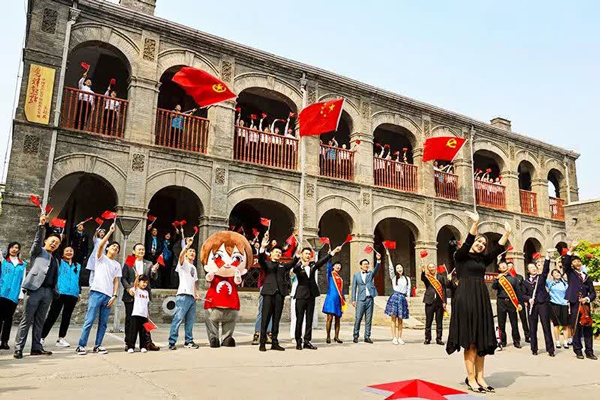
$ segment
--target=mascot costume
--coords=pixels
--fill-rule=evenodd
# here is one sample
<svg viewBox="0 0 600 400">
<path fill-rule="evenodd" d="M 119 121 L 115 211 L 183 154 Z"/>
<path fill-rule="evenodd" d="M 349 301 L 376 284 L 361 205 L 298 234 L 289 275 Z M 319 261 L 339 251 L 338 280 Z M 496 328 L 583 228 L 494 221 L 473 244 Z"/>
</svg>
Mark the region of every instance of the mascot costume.
<svg viewBox="0 0 600 400">
<path fill-rule="evenodd" d="M 206 273 L 205 280 L 211 284 L 206 294 L 205 306 L 205 320 L 210 347 L 215 348 L 222 346 L 227 347 L 235 347 L 235 341 L 233 335 L 240 307 L 240 303 L 237 288 L 242 282 L 242 277 L 253 264 L 253 254 L 250 244 L 244 236 L 232 231 L 221 231 L 210 236 L 202 246 L 200 258 Z M 222 328 L 222 342 L 219 338 L 219 324 Z"/>
</svg>

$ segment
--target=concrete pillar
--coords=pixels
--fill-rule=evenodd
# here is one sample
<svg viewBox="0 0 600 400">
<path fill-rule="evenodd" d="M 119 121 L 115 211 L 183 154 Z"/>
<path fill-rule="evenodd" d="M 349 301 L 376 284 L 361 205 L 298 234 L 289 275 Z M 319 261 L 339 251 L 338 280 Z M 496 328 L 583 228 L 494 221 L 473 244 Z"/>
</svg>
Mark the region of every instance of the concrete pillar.
<svg viewBox="0 0 600 400">
<path fill-rule="evenodd" d="M 366 259 L 370 260 L 371 264 L 374 265 L 375 255 L 374 253 L 368 254 L 364 251 L 367 245 L 373 245 L 373 235 L 365 234 L 361 234 L 359 235 L 355 235 L 353 240 L 350 244 L 350 278 L 352 278 L 356 272 L 360 271 L 359 261 L 366 258 Z M 349 282 L 351 287 L 352 282 Z"/>
<path fill-rule="evenodd" d="M 350 137 L 351 142 L 358 140 L 360 140 L 360 143 L 354 156 L 354 164 L 355 182 L 363 184 L 372 185 L 374 184 L 373 168 L 373 135 L 370 133 L 353 132 Z"/>
<path fill-rule="evenodd" d="M 233 159 L 234 140 L 235 104 L 234 100 L 224 102 L 219 103 L 211 107 L 208 112 L 208 118 L 210 121 L 210 127 L 208 141 L 208 154 L 227 159 Z"/>
<path fill-rule="evenodd" d="M 437 265 L 437 243 L 434 241 L 420 241 L 415 242 L 415 252 L 416 260 L 415 264 L 416 270 L 416 288 L 420 289 L 424 288 L 424 285 L 420 278 L 421 270 L 422 265 L 426 265 L 430 263 L 433 263 Z M 424 258 L 421 258 L 421 251 L 427 251 L 428 255 Z"/>
<path fill-rule="evenodd" d="M 435 197 L 434 174 L 433 166 L 432 161 L 423 163 L 422 161 L 423 155 L 423 148 L 414 148 L 413 151 L 413 162 L 417 169 L 417 178 L 418 184 L 417 189 L 417 193 L 428 196 Z"/>
<path fill-rule="evenodd" d="M 132 141 L 147 144 L 154 144 L 154 130 L 156 123 L 156 114 L 159 89 L 159 82 L 154 80 L 141 77 L 131 77 L 128 90 L 128 98 L 129 102 L 127 114 L 127 121 L 125 131 L 125 138 Z"/>
<path fill-rule="evenodd" d="M 515 171 L 501 171 L 502 178 L 502 182 L 505 187 L 505 195 L 506 207 L 508 211 L 521 214 L 520 197 L 518 175 Z"/>
<path fill-rule="evenodd" d="M 548 185 L 548 181 L 544 179 L 537 179 L 532 182 L 532 192 L 536 193 L 537 199 L 537 209 L 539 217 L 547 218 L 551 218 L 549 207 Z"/>
</svg>

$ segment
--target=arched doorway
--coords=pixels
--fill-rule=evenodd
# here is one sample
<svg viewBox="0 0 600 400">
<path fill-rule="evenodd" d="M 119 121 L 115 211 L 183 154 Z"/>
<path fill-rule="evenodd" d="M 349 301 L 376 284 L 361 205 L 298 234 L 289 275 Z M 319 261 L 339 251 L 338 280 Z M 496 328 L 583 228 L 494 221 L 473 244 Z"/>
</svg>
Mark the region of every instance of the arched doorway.
<svg viewBox="0 0 600 400">
<path fill-rule="evenodd" d="M 416 143 L 414 135 L 407 128 L 387 123 L 378 126 L 374 131 L 374 141 L 373 148 L 374 162 L 373 166 L 374 172 L 374 181 L 375 185 L 388 187 L 404 191 L 417 192 L 417 169 L 414 165 L 413 153 L 413 149 Z"/>
<path fill-rule="evenodd" d="M 474 169 L 481 171 L 478 178 L 482 180 L 495 182 L 498 178 L 502 182 L 501 176 L 501 172 L 504 166 L 504 163 L 501 157 L 495 153 L 487 150 L 479 150 L 474 153 Z"/>
<path fill-rule="evenodd" d="M 461 239 L 460 234 L 454 227 L 446 225 L 441 228 L 438 232 L 436 242 L 437 240 L 437 264 L 440 265 L 445 264 L 449 273 L 454 270 L 454 260 L 453 256 Z"/>
<path fill-rule="evenodd" d="M 323 247 L 319 253 L 319 257 L 325 256 L 327 252 L 344 242 L 348 235 L 352 233 L 353 225 L 352 218 L 344 211 L 337 209 L 331 209 L 324 213 L 319 222 L 319 237 L 326 237 L 330 239 L 331 245 L 331 249 L 327 246 Z M 340 261 L 342 265 L 341 275 L 344 281 L 344 293 L 349 293 L 349 288 L 351 284 L 351 272 L 350 245 L 345 245 L 340 253 L 335 257 L 334 261 Z M 324 267 L 319 275 L 319 286 L 322 292 L 326 292 L 327 288 L 327 279 L 326 270 Z"/>
<path fill-rule="evenodd" d="M 195 112 L 191 114 L 200 117 L 207 118 L 207 108 L 198 108 L 193 98 L 186 93 L 184 89 L 172 80 L 174 76 L 183 66 L 175 66 L 166 70 L 162 75 L 160 79 L 160 87 L 158 99 L 158 108 L 171 111 L 174 111 L 177 105 L 181 106 L 181 111 L 184 112 L 197 108 Z"/>
<path fill-rule="evenodd" d="M 52 214 L 66 220 L 64 232 L 65 236 L 61 250 L 67 245 L 77 247 L 75 243 L 76 239 L 76 225 L 92 217 L 92 219 L 84 224 L 84 235 L 86 236 L 87 248 L 82 251 L 76 252 L 74 259 L 83 266 L 80 276 L 80 281 L 83 286 L 88 286 L 89 272 L 85 268 L 87 261 L 93 249 L 93 237 L 99 225 L 94 220 L 107 210 L 114 211 L 118 203 L 117 193 L 112 185 L 102 177 L 98 175 L 80 172 L 68 175 L 59 180 L 51 189 L 48 203 L 54 208 Z M 101 227 L 107 229 L 110 225 L 106 221 Z"/>
<path fill-rule="evenodd" d="M 164 240 L 169 236 L 172 253 L 171 258 L 166 260 L 165 268 L 159 270 L 159 280 L 155 283 L 155 287 L 166 288 L 176 288 L 178 284 L 177 274 L 173 273 L 177 258 L 181 250 L 181 240 L 183 231 L 187 238 L 194 234 L 193 227 L 199 225 L 200 217 L 204 214 L 203 205 L 194 192 L 187 188 L 178 186 L 168 186 L 155 193 L 148 204 L 148 214 L 157 218 L 151 227 L 156 229 L 157 239 L 163 243 L 162 248 L 164 248 Z M 146 229 L 146 241 L 153 240 L 151 236 L 152 230 Z M 194 248 L 198 248 L 200 239 L 197 234 L 194 240 Z M 187 222 L 182 228 L 173 225 L 183 220 Z M 157 256 L 151 259 L 151 255 L 147 253 L 146 258 L 154 262 Z M 125 249 L 129 252 L 132 249 Z"/>
<path fill-rule="evenodd" d="M 410 277 L 412 286 L 415 287 L 417 276 L 417 268 L 415 254 L 415 244 L 418 233 L 417 229 L 410 222 L 397 218 L 386 218 L 379 222 L 375 228 L 374 233 L 374 244 L 376 250 L 382 254 L 383 258 L 382 270 L 375 278 L 375 283 L 379 293 L 388 295 L 391 294 L 391 283 L 389 277 L 387 257 L 384 257 L 385 251 L 382 242 L 388 240 L 396 242 L 396 250 L 390 250 L 393 264 L 403 264 L 405 276 Z"/>
<path fill-rule="evenodd" d="M 320 135 L 319 159 L 320 175 L 347 180 L 352 180 L 354 176 L 354 151 L 357 147 L 350 144 L 350 136 L 352 132 L 352 120 L 349 114 L 343 110 L 341 114 L 339 123 L 336 131 L 324 133 Z"/>
<path fill-rule="evenodd" d="M 533 262 L 533 254 L 541 252 L 542 248 L 541 242 L 534 238 L 530 238 L 525 241 L 523 248 L 523 251 L 525 266 L 528 264 Z"/>
<path fill-rule="evenodd" d="M 548 173 L 547 179 L 549 183 L 548 185 L 549 203 L 551 218 L 559 220 L 564 220 L 564 206 L 567 189 L 565 180 L 563 174 L 558 170 L 553 168 Z"/>
</svg>

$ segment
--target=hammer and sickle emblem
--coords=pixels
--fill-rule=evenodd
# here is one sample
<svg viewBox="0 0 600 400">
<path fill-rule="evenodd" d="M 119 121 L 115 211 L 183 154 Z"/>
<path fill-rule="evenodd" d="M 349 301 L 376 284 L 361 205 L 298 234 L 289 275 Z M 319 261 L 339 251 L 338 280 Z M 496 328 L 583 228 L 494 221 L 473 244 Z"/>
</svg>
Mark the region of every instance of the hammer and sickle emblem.
<svg viewBox="0 0 600 400">
<path fill-rule="evenodd" d="M 217 93 L 222 93 L 226 91 L 226 88 L 221 84 L 214 84 L 212 87 L 213 91 Z"/>
<path fill-rule="evenodd" d="M 456 139 L 449 139 L 446 144 L 446 146 L 451 148 L 454 149 L 456 148 L 457 144 L 457 143 Z"/>
</svg>

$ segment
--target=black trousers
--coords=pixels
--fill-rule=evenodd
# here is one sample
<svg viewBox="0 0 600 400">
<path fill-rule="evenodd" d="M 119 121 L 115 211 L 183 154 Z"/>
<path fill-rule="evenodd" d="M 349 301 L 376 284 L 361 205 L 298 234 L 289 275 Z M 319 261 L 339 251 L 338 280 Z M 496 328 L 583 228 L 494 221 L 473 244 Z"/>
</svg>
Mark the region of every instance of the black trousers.
<svg viewBox="0 0 600 400">
<path fill-rule="evenodd" d="M 134 348 L 136 343 L 136 338 L 139 337 L 140 344 L 140 348 L 147 348 L 148 344 L 149 344 L 147 332 L 143 326 L 149 320 L 145 317 L 137 316 L 131 316 L 129 335 L 126 336 L 126 343 L 128 348 Z"/>
<path fill-rule="evenodd" d="M 521 302 L 522 309 L 519 313 L 519 315 L 523 329 L 525 338 L 529 338 L 530 336 L 529 325 L 528 321 L 529 317 L 528 316 L 528 304 L 524 302 Z"/>
<path fill-rule="evenodd" d="M 443 317 L 444 311 L 442 302 L 437 297 L 432 304 L 426 304 L 425 307 L 426 318 L 425 337 L 426 340 L 431 340 L 432 336 L 432 326 L 434 318 L 436 322 L 436 340 L 442 340 L 443 326 Z"/>
<path fill-rule="evenodd" d="M 134 304 L 132 300 L 131 302 L 124 302 L 126 315 L 125 316 L 125 333 L 126 343 L 132 329 L 133 329 L 132 324 L 132 313 Z M 144 333 L 145 332 L 147 344 L 153 343 L 150 332 L 143 329 Z"/>
<path fill-rule="evenodd" d="M 3 343 L 8 343 L 12 325 L 13 320 L 13 316 L 17 306 L 17 304 L 6 298 L 0 298 L 0 333 L 1 331 L 0 342 Z"/>
<path fill-rule="evenodd" d="M 60 295 L 58 298 L 54 299 L 51 305 L 42 330 L 42 338 L 46 338 L 53 326 L 62 310 L 62 315 L 58 338 L 65 338 L 70 324 L 72 314 L 78 300 L 78 298 L 74 296 L 64 295 Z"/>
<path fill-rule="evenodd" d="M 260 344 L 262 345 L 266 344 L 267 336 L 267 328 L 269 320 L 272 318 L 272 328 L 271 332 L 272 336 L 272 344 L 278 344 L 278 334 L 280 321 L 283 309 L 284 298 L 279 291 L 275 294 L 271 295 L 263 295 L 263 302 L 260 340 Z"/>
<path fill-rule="evenodd" d="M 570 324 L 575 330 L 574 335 L 572 340 L 572 344 L 575 354 L 582 354 L 582 338 L 583 336 L 585 347 L 585 354 L 593 354 L 593 335 L 592 326 L 582 326 L 577 319 L 577 311 L 580 303 L 570 303 L 570 308 L 571 312 L 570 317 Z"/>
<path fill-rule="evenodd" d="M 316 298 L 312 297 L 308 299 L 296 299 L 295 306 L 296 318 L 295 335 L 295 339 L 298 343 L 302 341 L 302 326 L 306 314 L 306 323 L 304 335 L 304 343 L 310 342 L 312 339 L 312 327 L 315 305 L 315 299 Z"/>
<path fill-rule="evenodd" d="M 514 306 L 511 300 L 507 298 L 497 298 L 497 310 L 498 322 L 501 332 L 501 342 L 505 347 L 507 343 L 506 324 L 507 314 L 509 318 L 511 326 L 513 343 L 520 343 L 520 335 L 518 327 L 518 322 L 517 311 Z"/>
<path fill-rule="evenodd" d="M 538 342 L 537 338 L 538 322 L 541 323 L 545 341 L 546 352 L 555 352 L 550 322 L 550 307 L 549 303 L 534 303 L 534 304 L 530 312 L 530 317 L 529 321 L 530 325 L 530 330 L 531 350 L 538 352 Z"/>
</svg>

